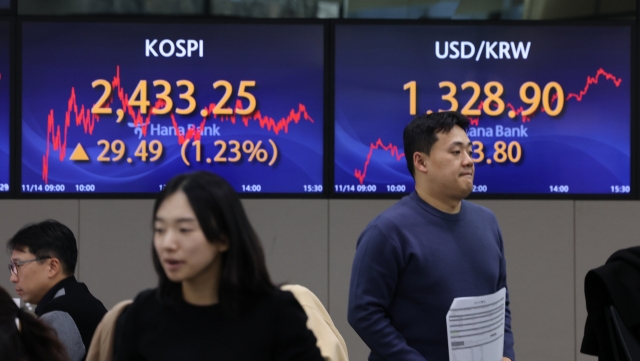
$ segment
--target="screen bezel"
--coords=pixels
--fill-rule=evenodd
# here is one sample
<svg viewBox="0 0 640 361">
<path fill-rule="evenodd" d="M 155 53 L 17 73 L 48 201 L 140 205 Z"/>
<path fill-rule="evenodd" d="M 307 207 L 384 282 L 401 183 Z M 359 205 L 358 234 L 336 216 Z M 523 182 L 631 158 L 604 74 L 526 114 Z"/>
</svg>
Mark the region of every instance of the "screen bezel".
<svg viewBox="0 0 640 361">
<path fill-rule="evenodd" d="M 0 199 L 10 199 L 15 198 L 16 187 L 15 182 L 15 169 L 17 161 L 15 157 L 15 138 L 16 126 L 15 122 L 16 102 L 16 83 L 17 79 L 16 72 L 16 46 L 15 19 L 13 16 L 3 15 L 0 11 L 0 21 L 9 25 L 9 71 L 10 75 L 9 86 L 9 143 L 9 192 L 0 192 Z"/>
<path fill-rule="evenodd" d="M 19 0 L 10 0 L 9 2 L 9 6 L 6 8 L 0 8 L 0 16 L 16 14 L 17 12 L 17 1 Z"/>
</svg>

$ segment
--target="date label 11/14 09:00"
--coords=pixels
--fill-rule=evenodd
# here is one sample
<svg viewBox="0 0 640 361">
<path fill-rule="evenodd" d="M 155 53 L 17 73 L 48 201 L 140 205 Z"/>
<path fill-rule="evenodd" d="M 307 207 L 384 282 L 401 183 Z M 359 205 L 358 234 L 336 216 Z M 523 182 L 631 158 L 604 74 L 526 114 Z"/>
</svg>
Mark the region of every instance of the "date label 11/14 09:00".
<svg viewBox="0 0 640 361">
<path fill-rule="evenodd" d="M 50 193 L 65 192 L 66 188 L 65 184 L 22 184 L 22 192 L 28 193 L 37 192 L 48 192 Z M 93 184 L 75 184 L 75 192 L 95 192 L 97 187 Z"/>
</svg>

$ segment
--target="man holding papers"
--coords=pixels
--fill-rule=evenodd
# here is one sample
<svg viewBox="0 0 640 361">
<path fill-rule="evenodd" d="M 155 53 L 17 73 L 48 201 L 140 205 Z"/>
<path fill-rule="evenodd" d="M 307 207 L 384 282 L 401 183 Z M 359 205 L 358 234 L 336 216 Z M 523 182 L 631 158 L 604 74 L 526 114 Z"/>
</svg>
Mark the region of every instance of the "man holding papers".
<svg viewBox="0 0 640 361">
<path fill-rule="evenodd" d="M 352 271 L 349 298 L 348 321 L 371 350 L 369 361 L 387 360 L 394 361 L 449 361 L 449 349 L 452 345 L 448 342 L 447 315 L 455 298 L 491 295 L 506 287 L 506 268 L 502 237 L 496 217 L 488 209 L 463 200 L 473 189 L 474 165 L 472 158 L 472 145 L 466 133 L 470 122 L 464 115 L 454 112 L 441 112 L 417 117 L 404 129 L 404 149 L 408 167 L 415 181 L 415 191 L 375 218 L 365 229 L 359 239 Z M 504 336 L 503 359 L 515 361 L 508 291 L 504 298 L 504 329 L 496 333 Z M 464 347 L 459 340 L 452 342 L 456 348 Z"/>
</svg>

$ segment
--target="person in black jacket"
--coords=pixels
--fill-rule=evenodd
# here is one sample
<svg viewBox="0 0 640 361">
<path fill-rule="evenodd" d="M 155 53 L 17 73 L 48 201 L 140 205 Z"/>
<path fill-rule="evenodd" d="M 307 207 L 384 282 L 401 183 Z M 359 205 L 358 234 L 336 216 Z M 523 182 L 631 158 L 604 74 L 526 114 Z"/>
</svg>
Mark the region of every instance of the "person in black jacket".
<svg viewBox="0 0 640 361">
<path fill-rule="evenodd" d="M 640 344 L 640 246 L 618 250 L 606 261 L 605 265 L 589 271 L 585 278 L 585 295 L 588 314 L 585 326 L 584 334 L 580 351 L 586 354 L 597 356 L 600 361 L 614 360 L 614 354 L 604 309 L 608 306 L 614 306 L 621 319 L 636 343 Z"/>
<path fill-rule="evenodd" d="M 219 176 L 205 171 L 178 176 L 171 180 L 157 198 L 153 213 L 153 261 L 159 280 L 158 288 L 141 292 L 117 320 L 114 345 L 114 360 L 122 361 L 143 360 L 151 361 L 200 360 L 298 360 L 323 361 L 314 334 L 306 326 L 307 317 L 302 308 L 291 293 L 280 290 L 273 285 L 267 272 L 263 250 L 256 234 L 249 222 L 238 196 L 230 185 Z"/>
<path fill-rule="evenodd" d="M 90 293 L 86 285 L 78 282 L 74 276 L 78 253 L 75 236 L 68 227 L 54 220 L 48 220 L 43 222 L 27 225 L 18 231 L 7 243 L 7 249 L 11 252 L 10 279 L 22 301 L 37 305 L 35 312 L 38 317 L 53 328 L 73 361 L 83 360 L 90 345 L 95 329 L 106 312 L 104 305 Z"/>
</svg>

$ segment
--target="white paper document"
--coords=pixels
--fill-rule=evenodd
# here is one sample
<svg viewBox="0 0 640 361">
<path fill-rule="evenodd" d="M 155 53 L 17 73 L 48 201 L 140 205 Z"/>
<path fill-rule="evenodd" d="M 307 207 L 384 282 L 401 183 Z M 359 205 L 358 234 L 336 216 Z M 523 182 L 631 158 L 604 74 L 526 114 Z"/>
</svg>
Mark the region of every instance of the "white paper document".
<svg viewBox="0 0 640 361">
<path fill-rule="evenodd" d="M 503 358 L 504 340 L 505 308 L 506 289 L 503 288 L 496 293 L 483 296 L 455 298 L 446 317 L 449 355 L 449 361 L 499 361 Z"/>
</svg>

